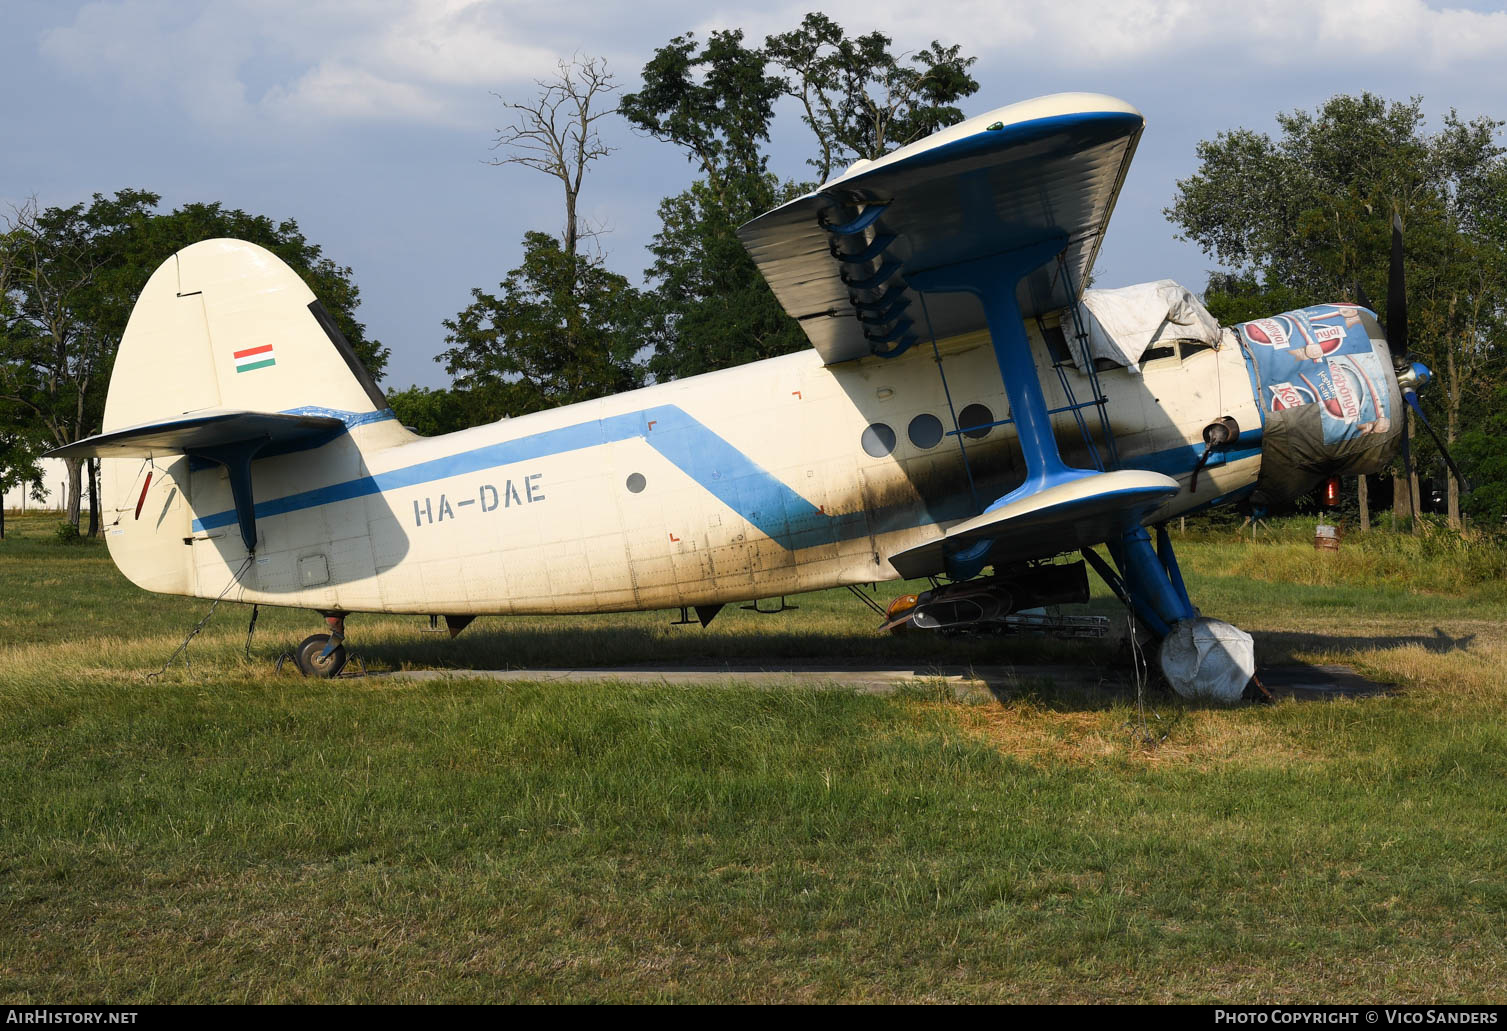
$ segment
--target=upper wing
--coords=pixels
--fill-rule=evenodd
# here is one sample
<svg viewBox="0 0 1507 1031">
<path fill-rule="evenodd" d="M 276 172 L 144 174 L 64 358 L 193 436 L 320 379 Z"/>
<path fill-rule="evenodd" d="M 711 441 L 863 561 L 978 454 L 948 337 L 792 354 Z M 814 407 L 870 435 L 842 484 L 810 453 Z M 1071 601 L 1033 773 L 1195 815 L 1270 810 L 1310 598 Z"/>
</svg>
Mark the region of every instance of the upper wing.
<svg viewBox="0 0 1507 1031">
<path fill-rule="evenodd" d="M 1025 317 L 1058 309 L 1076 300 L 1093 261 L 1144 124 L 1141 114 L 1125 102 L 1099 94 L 1067 93 L 1022 102 L 974 117 L 871 162 L 860 162 L 814 191 L 741 226 L 738 234 L 786 311 L 798 320 L 827 364 L 894 350 L 929 329 L 940 338 L 984 327 L 978 305 L 962 295 L 928 295 L 925 315 L 905 280 L 908 275 L 1030 245 L 1053 232 L 1066 233 L 1068 243 L 1060 266 L 1049 262 L 1022 281 L 1018 296 Z"/>
</svg>

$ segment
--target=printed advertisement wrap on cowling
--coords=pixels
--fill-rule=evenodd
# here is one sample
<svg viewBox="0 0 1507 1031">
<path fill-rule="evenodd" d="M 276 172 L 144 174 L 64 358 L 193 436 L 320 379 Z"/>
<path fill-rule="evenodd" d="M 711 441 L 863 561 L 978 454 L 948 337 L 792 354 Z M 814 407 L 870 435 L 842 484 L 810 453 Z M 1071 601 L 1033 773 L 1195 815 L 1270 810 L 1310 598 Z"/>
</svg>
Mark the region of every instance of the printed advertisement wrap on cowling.
<svg viewBox="0 0 1507 1031">
<path fill-rule="evenodd" d="M 1319 403 L 1325 443 L 1334 443 L 1372 433 L 1384 434 L 1391 426 L 1389 383 L 1385 360 L 1377 352 L 1355 306 L 1324 304 L 1242 324 L 1236 328 L 1257 366 L 1262 386 L 1262 403 L 1271 413 Z"/>
</svg>

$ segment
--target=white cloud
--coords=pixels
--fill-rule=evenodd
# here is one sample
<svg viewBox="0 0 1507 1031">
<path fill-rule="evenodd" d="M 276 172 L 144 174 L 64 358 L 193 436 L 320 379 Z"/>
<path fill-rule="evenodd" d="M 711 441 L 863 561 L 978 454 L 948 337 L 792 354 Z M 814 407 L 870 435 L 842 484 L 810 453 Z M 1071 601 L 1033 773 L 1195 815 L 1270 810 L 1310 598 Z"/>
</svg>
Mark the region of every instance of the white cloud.
<svg viewBox="0 0 1507 1031">
<path fill-rule="evenodd" d="M 202 124 L 223 125 L 259 118 L 273 121 L 461 121 L 461 112 L 491 89 L 549 74 L 559 57 L 546 41 L 527 39 L 515 26 L 518 6 L 489 0 L 234 0 L 186 6 L 179 0 L 97 0 L 82 7 L 72 22 L 45 33 L 41 52 L 75 74 L 183 111 Z M 281 74 L 254 97 L 247 83 L 251 66 L 274 66 Z"/>
<path fill-rule="evenodd" d="M 1323 60 L 1357 64 L 1379 56 L 1395 57 L 1403 67 L 1469 62 L 1497 65 L 1507 45 L 1507 12 L 1431 7 L 1422 0 L 1246 0 L 1240 3 L 1181 0 L 945 0 L 922 4 L 892 0 L 828 0 L 819 7 L 851 33 L 878 27 L 911 46 L 934 40 L 963 44 L 964 51 L 985 57 L 1006 55 L 1022 65 L 1123 64 L 1170 57 L 1196 67 L 1217 67 L 1233 58 L 1268 65 L 1299 65 Z M 814 5 L 808 0 L 795 0 L 751 10 L 716 8 L 699 19 L 700 29 L 741 26 L 753 40 L 795 26 Z"/>
<path fill-rule="evenodd" d="M 475 125 L 491 102 L 487 90 L 515 91 L 551 74 L 558 59 L 577 51 L 608 55 L 622 80 L 629 80 L 654 49 L 686 28 L 743 27 L 751 43 L 797 25 L 807 10 L 818 5 L 853 33 L 880 27 L 905 45 L 956 41 L 986 64 L 1021 70 L 1082 68 L 1085 74 L 1145 65 L 1149 77 L 1222 75 L 1245 68 L 1368 69 L 1383 61 L 1394 71 L 1416 70 L 1497 80 L 1503 76 L 1499 55 L 1507 50 L 1507 12 L 1432 8 L 1422 0 L 1252 0 L 1238 4 L 1182 0 L 941 0 L 919 5 L 907 0 L 786 0 L 774 6 L 710 8 L 687 1 L 626 5 L 605 0 L 576 0 L 554 7 L 517 0 L 223 0 L 194 4 L 183 0 L 92 0 L 42 39 L 42 53 L 77 76 L 161 106 L 165 115 L 186 114 L 198 124 L 244 131 L 262 121 L 269 128 L 297 122 L 416 122 Z"/>
<path fill-rule="evenodd" d="M 323 61 L 289 86 L 273 86 L 259 104 L 261 110 L 291 122 L 406 120 L 435 122 L 447 120 L 443 103 L 429 91 L 410 83 L 386 79 L 365 69 L 349 66 L 337 61 Z"/>
<path fill-rule="evenodd" d="M 410 4 L 400 17 L 374 34 L 369 52 L 382 67 L 426 81 L 473 85 L 546 75 L 554 69 L 559 56 L 547 46 L 520 41 L 509 17 L 509 5 L 473 0 L 440 0 L 436 2 Z"/>
</svg>

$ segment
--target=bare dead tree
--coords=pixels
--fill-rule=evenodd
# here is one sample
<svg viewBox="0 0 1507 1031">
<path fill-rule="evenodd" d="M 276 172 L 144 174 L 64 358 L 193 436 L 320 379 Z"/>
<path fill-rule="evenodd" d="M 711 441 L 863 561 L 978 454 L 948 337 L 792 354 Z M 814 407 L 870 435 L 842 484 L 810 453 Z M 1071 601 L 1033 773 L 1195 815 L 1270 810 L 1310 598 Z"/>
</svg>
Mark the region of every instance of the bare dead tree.
<svg viewBox="0 0 1507 1031">
<path fill-rule="evenodd" d="M 559 62 L 557 76 L 552 80 L 536 80 L 540 93 L 530 102 L 514 102 L 494 93 L 514 115 L 514 123 L 499 130 L 492 149 L 505 154 L 490 163 L 496 165 L 521 164 L 557 178 L 564 187 L 566 215 L 562 239 L 564 251 L 573 258 L 582 239 L 593 239 L 606 230 L 601 226 L 592 227 L 578 216 L 578 201 L 586 168 L 593 161 L 607 155 L 614 149 L 603 144 L 595 123 L 617 110 L 609 102 L 611 93 L 618 88 L 604 58 L 576 56 Z"/>
</svg>

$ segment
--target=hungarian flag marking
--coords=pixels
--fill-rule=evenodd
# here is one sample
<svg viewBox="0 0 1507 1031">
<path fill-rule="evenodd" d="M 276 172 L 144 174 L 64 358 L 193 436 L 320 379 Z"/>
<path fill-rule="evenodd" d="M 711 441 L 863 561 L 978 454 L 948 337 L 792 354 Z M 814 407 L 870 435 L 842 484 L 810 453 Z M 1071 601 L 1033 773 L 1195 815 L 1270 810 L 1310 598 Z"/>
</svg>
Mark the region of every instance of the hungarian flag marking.
<svg viewBox="0 0 1507 1031">
<path fill-rule="evenodd" d="M 236 372 L 241 373 L 275 365 L 275 360 L 272 343 L 233 352 Z"/>
</svg>

